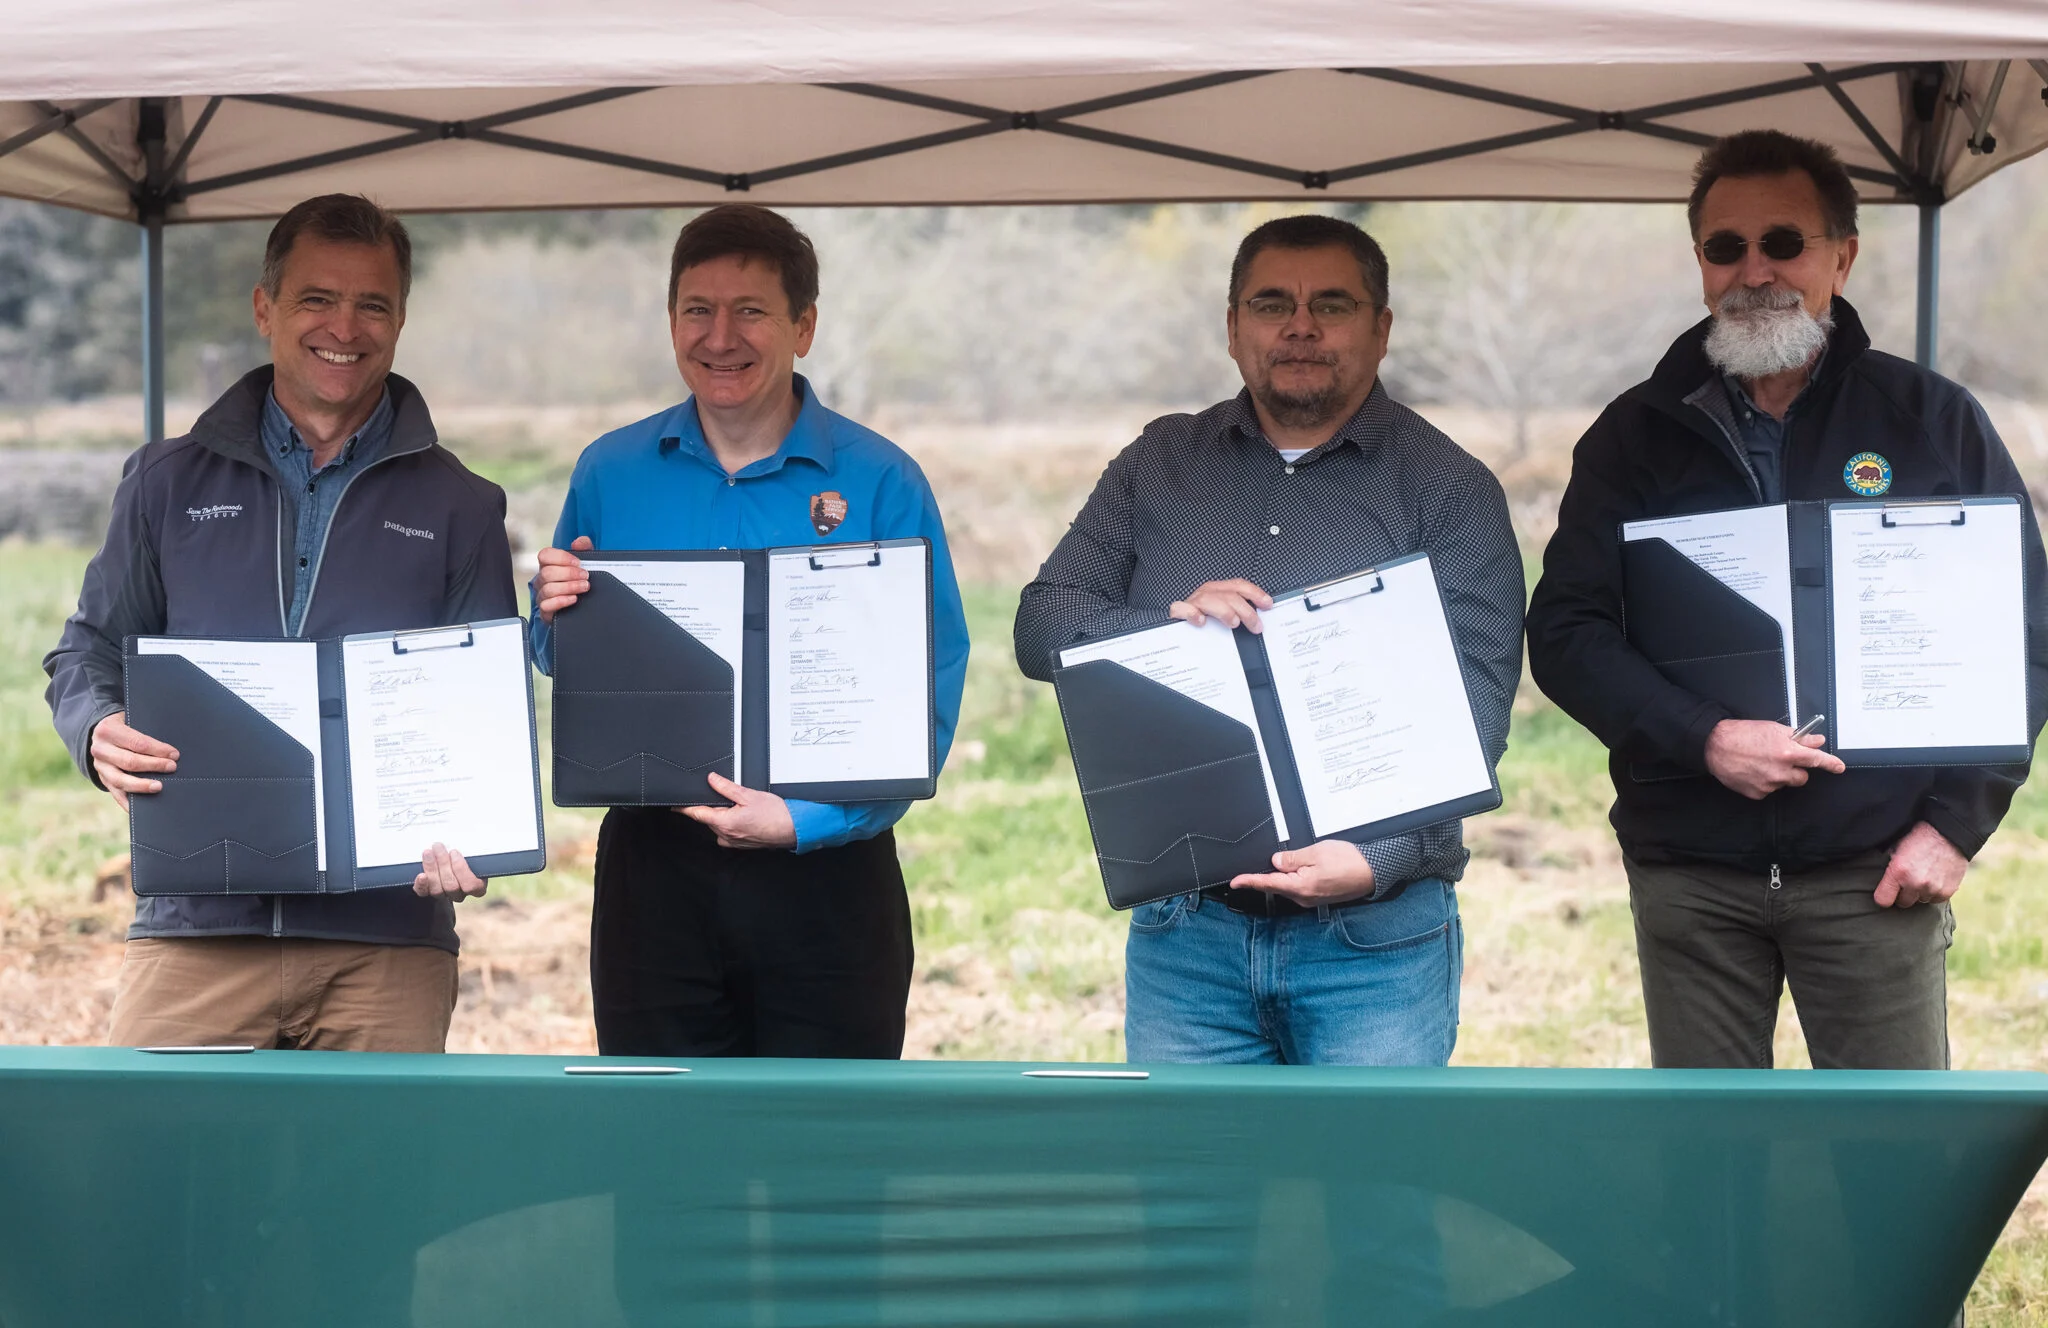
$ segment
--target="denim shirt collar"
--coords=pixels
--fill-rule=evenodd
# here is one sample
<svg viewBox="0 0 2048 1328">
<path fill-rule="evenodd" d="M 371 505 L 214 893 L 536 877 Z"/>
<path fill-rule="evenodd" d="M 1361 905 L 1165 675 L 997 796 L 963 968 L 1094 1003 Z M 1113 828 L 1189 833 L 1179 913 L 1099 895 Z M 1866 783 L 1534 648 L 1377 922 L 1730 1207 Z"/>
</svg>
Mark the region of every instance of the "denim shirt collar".
<svg viewBox="0 0 2048 1328">
<path fill-rule="evenodd" d="M 386 388 L 370 416 L 356 433 L 350 437 L 331 465 L 346 466 L 359 462 L 367 464 L 383 451 L 392 436 L 395 414 L 390 391 Z M 277 401 L 273 390 L 265 393 L 260 429 L 264 452 L 274 467 L 286 461 L 295 447 L 308 453 L 306 468 L 311 471 L 310 449 Z"/>
<path fill-rule="evenodd" d="M 799 414 L 775 452 L 737 471 L 738 479 L 779 472 L 788 461 L 802 458 L 830 473 L 834 459 L 830 415 L 802 374 L 793 375 L 793 391 L 800 400 Z M 677 408 L 673 434 L 662 437 L 660 445 L 663 450 L 679 449 L 724 472 L 722 467 L 704 435 L 694 395 Z"/>
</svg>

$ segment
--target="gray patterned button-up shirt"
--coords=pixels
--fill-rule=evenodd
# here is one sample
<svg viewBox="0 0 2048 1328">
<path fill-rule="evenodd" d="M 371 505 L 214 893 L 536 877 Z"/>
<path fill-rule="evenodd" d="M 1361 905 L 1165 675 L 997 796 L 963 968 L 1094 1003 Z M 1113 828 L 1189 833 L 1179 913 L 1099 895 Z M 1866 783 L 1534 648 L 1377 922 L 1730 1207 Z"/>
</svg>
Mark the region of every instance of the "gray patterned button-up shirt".
<svg viewBox="0 0 2048 1328">
<path fill-rule="evenodd" d="M 1484 465 L 1376 385 L 1364 405 L 1332 438 L 1291 464 L 1264 438 L 1247 392 L 1197 414 L 1158 418 L 1108 466 L 1068 532 L 1023 592 L 1015 626 L 1015 655 L 1027 676 L 1049 681 L 1055 650 L 1076 642 L 1166 622 L 1169 605 L 1208 581 L 1242 577 L 1274 593 L 1312 585 L 1415 551 L 1428 552 L 1448 604 L 1449 622 L 1489 763 L 1503 755 L 1522 660 L 1523 568 L 1500 484 Z M 1467 858 L 1458 821 L 1360 845 L 1376 876 L 1375 896 L 1429 875 L 1458 880 Z"/>
</svg>

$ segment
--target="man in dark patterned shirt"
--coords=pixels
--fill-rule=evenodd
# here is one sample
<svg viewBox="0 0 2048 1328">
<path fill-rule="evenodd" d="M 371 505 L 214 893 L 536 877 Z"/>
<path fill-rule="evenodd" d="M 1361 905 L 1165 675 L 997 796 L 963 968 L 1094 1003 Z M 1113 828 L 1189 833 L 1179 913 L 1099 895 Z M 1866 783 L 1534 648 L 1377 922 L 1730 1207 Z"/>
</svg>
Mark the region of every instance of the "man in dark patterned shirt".
<svg viewBox="0 0 2048 1328">
<path fill-rule="evenodd" d="M 1109 465 L 1075 522 L 1023 594 L 1015 627 L 1016 656 L 1027 675 L 1048 680 L 1058 648 L 1176 618 L 1258 629 L 1271 596 L 1421 550 L 1432 556 L 1488 761 L 1501 758 L 1521 665 L 1522 567 L 1500 485 L 1483 465 L 1388 395 L 1377 379 L 1391 329 L 1385 254 L 1361 229 L 1333 217 L 1296 216 L 1265 223 L 1245 238 L 1233 263 L 1226 327 L 1247 390 L 1199 414 L 1160 418 Z M 1454 822 L 1376 841 L 1327 840 L 1274 855 L 1273 871 L 1135 909 L 1127 951 L 1127 1049 L 1131 1061 L 1444 1064 L 1455 1042 L 1462 942 L 1454 886 L 1468 857 Z"/>
</svg>

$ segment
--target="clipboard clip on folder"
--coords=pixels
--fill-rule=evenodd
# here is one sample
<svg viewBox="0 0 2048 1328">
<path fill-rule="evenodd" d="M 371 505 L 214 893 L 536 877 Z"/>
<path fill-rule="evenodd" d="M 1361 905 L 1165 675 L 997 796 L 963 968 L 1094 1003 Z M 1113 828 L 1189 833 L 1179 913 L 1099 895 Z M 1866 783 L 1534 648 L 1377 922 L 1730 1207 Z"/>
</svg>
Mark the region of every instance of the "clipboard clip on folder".
<svg viewBox="0 0 2048 1328">
<path fill-rule="evenodd" d="M 1303 600 L 1308 611 L 1316 611 L 1368 595 L 1381 592 L 1384 588 L 1383 577 L 1374 569 L 1368 569 L 1303 592 Z M 1335 593 L 1328 593 L 1334 587 L 1343 587 Z"/>
<path fill-rule="evenodd" d="M 1901 504 L 1887 504 L 1880 513 L 1881 526 L 1885 528 L 1946 525 L 1961 526 L 1966 523 L 1967 509 L 1961 502 L 1944 502 Z"/>
<path fill-rule="evenodd" d="M 861 566 L 872 567 L 879 566 L 881 562 L 881 551 L 879 543 L 846 546 L 845 552 L 838 550 L 811 554 L 809 558 L 810 570 L 817 571 Z"/>
<path fill-rule="evenodd" d="M 471 626 L 421 629 L 394 633 L 391 641 L 393 653 L 399 655 L 451 648 L 466 648 L 474 645 L 474 634 Z"/>
</svg>

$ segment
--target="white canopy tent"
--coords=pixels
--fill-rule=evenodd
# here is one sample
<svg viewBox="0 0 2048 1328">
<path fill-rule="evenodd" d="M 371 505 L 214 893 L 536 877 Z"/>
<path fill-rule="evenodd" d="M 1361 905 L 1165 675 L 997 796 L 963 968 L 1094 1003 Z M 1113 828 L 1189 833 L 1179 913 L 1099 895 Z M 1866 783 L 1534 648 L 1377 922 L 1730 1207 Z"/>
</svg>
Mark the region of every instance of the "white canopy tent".
<svg viewBox="0 0 2048 1328">
<path fill-rule="evenodd" d="M 401 211 L 704 204 L 736 197 L 783 205 L 1282 199 L 1507 198 L 1669 200 L 1684 198 L 1698 147 L 1723 132 L 1772 125 L 1834 144 L 1869 201 L 1917 205 L 1921 220 L 1919 358 L 1933 362 L 1939 206 L 2001 166 L 2048 146 L 2048 3 L 2038 0 L 1750 0 L 1687 7 L 1660 0 L 1298 0 L 1284 8 L 1210 0 L 989 4 L 971 11 L 936 0 L 618 0 L 605 6 L 542 0 L 360 0 L 323 22 L 255 0 L 78 0 L 10 14 L 0 58 L 0 192 L 132 219 L 143 228 L 146 420 L 153 438 L 162 428 L 161 234 L 164 224 L 272 216 L 315 192 L 359 190 Z"/>
</svg>

